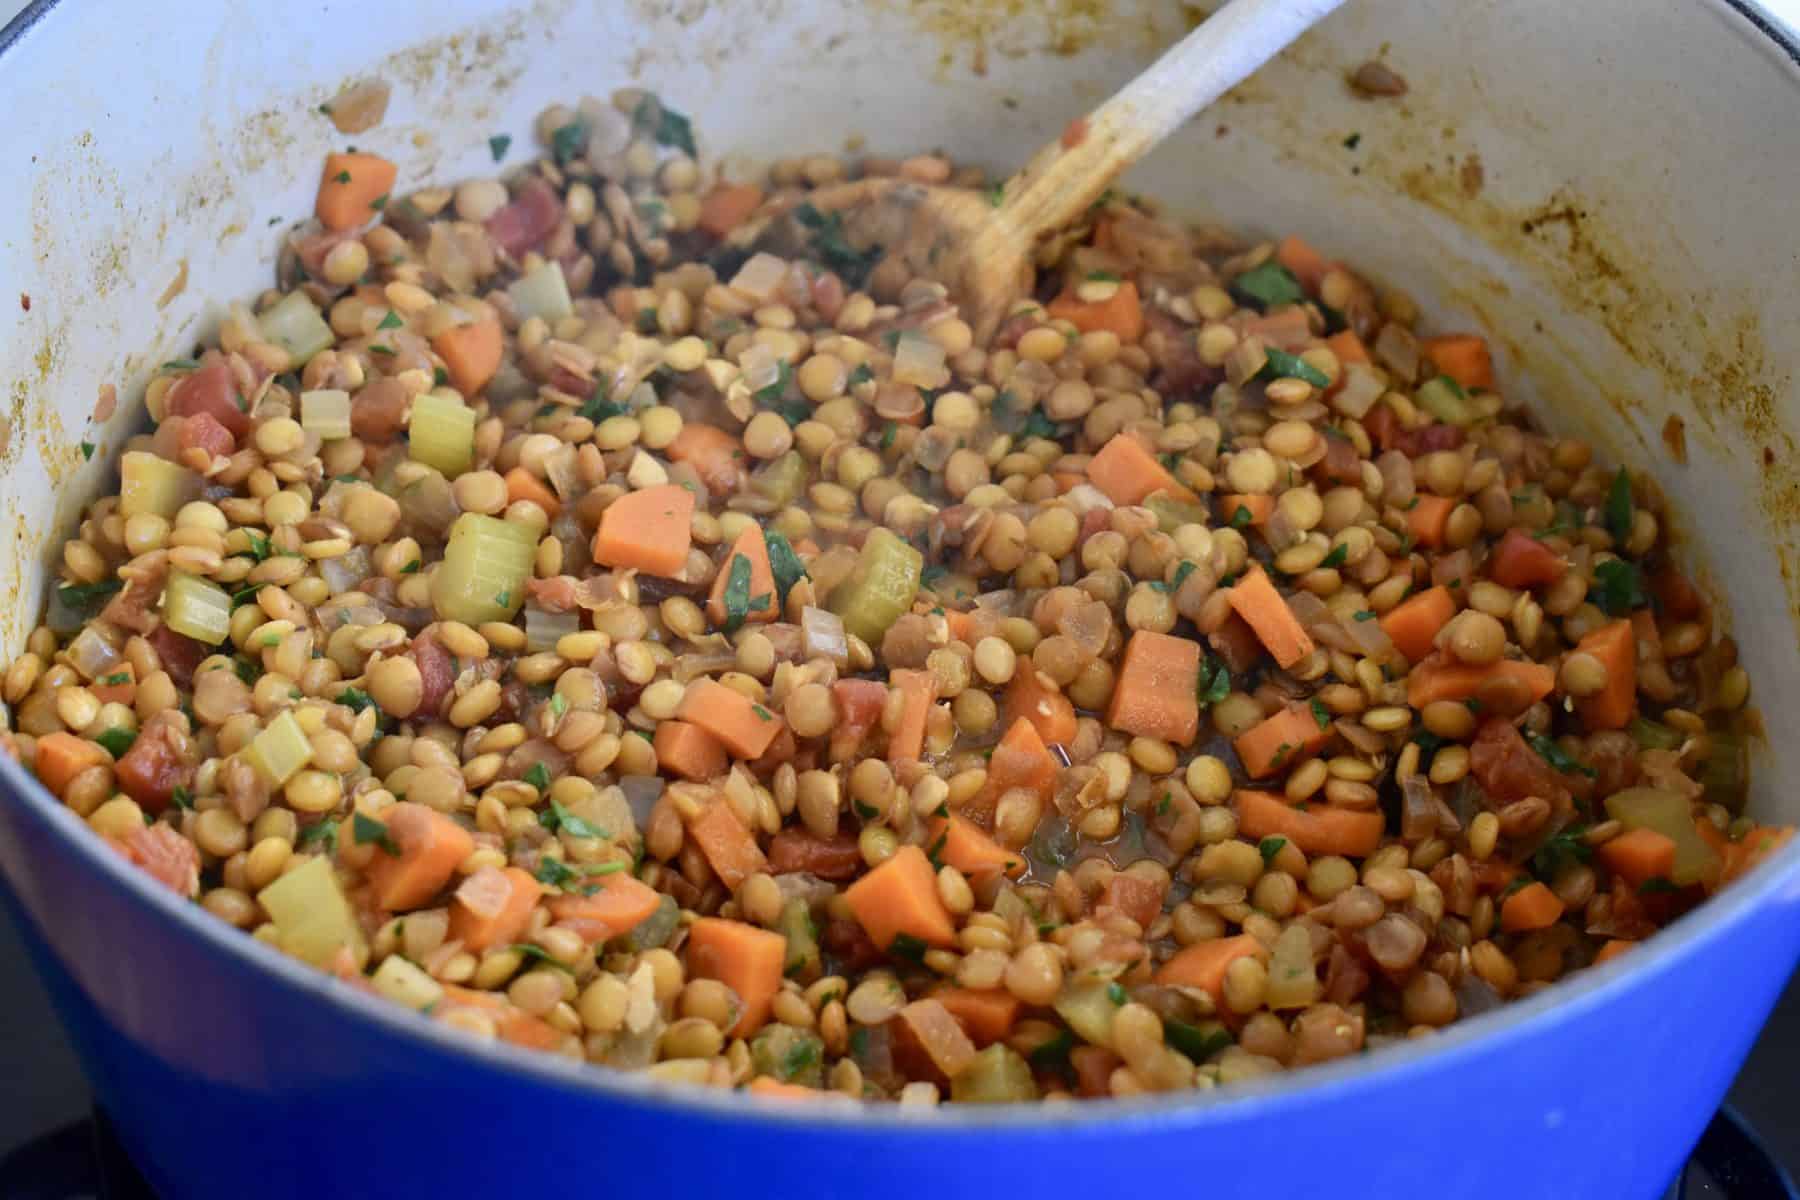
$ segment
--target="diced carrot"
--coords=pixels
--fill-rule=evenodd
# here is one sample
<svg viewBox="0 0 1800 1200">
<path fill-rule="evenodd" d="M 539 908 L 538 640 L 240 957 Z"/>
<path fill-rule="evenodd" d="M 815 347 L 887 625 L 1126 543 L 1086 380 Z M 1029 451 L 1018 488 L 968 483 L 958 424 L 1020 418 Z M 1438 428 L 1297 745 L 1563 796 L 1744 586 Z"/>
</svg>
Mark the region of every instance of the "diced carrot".
<svg viewBox="0 0 1800 1200">
<path fill-rule="evenodd" d="M 316 200 L 315 214 L 327 229 L 341 231 L 357 228 L 374 220 L 380 210 L 376 203 L 390 195 L 397 178 L 397 166 L 388 160 L 369 153 L 346 152 L 327 154 Z"/>
<path fill-rule="evenodd" d="M 800 1084 L 780 1081 L 766 1075 L 755 1077 L 744 1089 L 749 1093 L 768 1098 L 791 1100 L 813 1101 L 821 1099 L 825 1094 L 819 1090 Z"/>
<path fill-rule="evenodd" d="M 896 1061 L 907 1063 L 907 1074 L 935 1074 L 951 1080 L 966 1069 L 977 1053 L 972 1041 L 948 1009 L 934 996 L 927 996 L 902 1007 L 891 1027 L 896 1035 Z"/>
<path fill-rule="evenodd" d="M 720 881 L 734 892 L 749 876 L 767 870 L 767 860 L 751 831 L 745 827 L 728 803 L 721 798 L 701 807 L 696 815 L 686 822 L 687 834 L 700 849 Z"/>
<path fill-rule="evenodd" d="M 1096 904 L 1096 909 L 1112 907 L 1146 929 L 1161 912 L 1165 893 L 1165 887 L 1145 877 L 1121 871 L 1112 876 L 1102 890 Z"/>
<path fill-rule="evenodd" d="M 979 799 L 991 810 L 1005 791 L 1015 788 L 1031 789 L 1047 800 L 1054 790 L 1059 766 L 1030 721 L 1022 717 L 1011 725 L 989 758 L 987 782 Z"/>
<path fill-rule="evenodd" d="M 743 466 L 746 456 L 741 442 L 730 434 L 714 426 L 695 421 L 686 422 L 665 451 L 671 461 L 684 463 L 693 468 L 713 496 L 723 496 L 735 491 L 743 477 Z"/>
<path fill-rule="evenodd" d="M 1371 364 L 1372 360 L 1366 347 L 1359 336 L 1353 330 L 1345 329 L 1326 338 L 1325 343 L 1334 353 L 1340 364 L 1347 365 L 1352 363 Z"/>
<path fill-rule="evenodd" d="M 952 639 L 968 643 L 973 629 L 973 616 L 970 612 L 958 610 L 945 610 L 944 615 Z"/>
<path fill-rule="evenodd" d="M 954 813 L 942 818 L 934 818 L 929 827 L 933 858 L 970 876 L 1001 874 L 1015 877 L 1023 874 L 1026 865 L 1022 855 L 1007 849 L 966 818 Z"/>
<path fill-rule="evenodd" d="M 689 722 L 671 719 L 658 722 L 654 738 L 654 746 L 659 767 L 663 770 L 689 780 L 704 781 L 723 775 L 729 767 L 729 756 L 723 744 L 705 730 Z"/>
<path fill-rule="evenodd" d="M 889 762 L 916 761 L 922 756 L 927 721 L 937 693 L 937 682 L 933 672 L 922 670 L 894 669 L 889 672 L 889 685 L 901 693 L 903 699 L 900 720 L 891 733 L 887 756 Z"/>
<path fill-rule="evenodd" d="M 1184 745 L 1191 743 L 1197 734 L 1199 720 L 1198 685 L 1202 648 L 1193 640 L 1141 629 L 1134 632 L 1122 658 L 1107 714 L 1107 725 L 1125 732 Z"/>
<path fill-rule="evenodd" d="M 1284 598 L 1277 592 L 1260 565 L 1253 565 L 1227 592 L 1230 605 L 1253 629 L 1264 646 L 1283 669 L 1291 667 L 1312 653 L 1315 648 L 1313 640 L 1295 617 Z"/>
<path fill-rule="evenodd" d="M 735 992 L 742 1006 L 737 1022 L 726 1032 L 735 1037 L 745 1037 L 755 1032 L 766 1022 L 774 996 L 780 988 L 786 956 L 786 939 L 781 935 L 738 921 L 704 916 L 691 924 L 686 945 L 687 965 L 693 976 L 721 981 Z"/>
<path fill-rule="evenodd" d="M 1721 853 L 1722 863 L 1720 882 L 1727 883 L 1751 871 L 1770 855 L 1787 843 L 1794 836 L 1794 826 L 1759 826 L 1751 830 L 1735 842 L 1727 842 Z M 1698 824 L 1711 825 L 1703 819 Z"/>
<path fill-rule="evenodd" d="M 1464 388 L 1471 390 L 1493 390 L 1494 376 L 1489 346 L 1483 337 L 1472 334 L 1450 334 L 1421 339 L 1419 349 L 1442 372 Z"/>
<path fill-rule="evenodd" d="M 1261 778 L 1291 767 L 1312 756 L 1327 743 L 1331 735 L 1331 725 L 1321 727 L 1310 705 L 1297 703 L 1289 705 L 1266 718 L 1236 737 L 1233 743 L 1246 772 L 1253 778 Z"/>
<path fill-rule="evenodd" d="M 745 221 L 763 201 L 763 190 L 754 184 L 736 184 L 721 182 L 711 189 L 702 200 L 697 224 L 699 228 L 715 237 L 723 237 Z"/>
<path fill-rule="evenodd" d="M 1407 703 L 1417 710 L 1436 700 L 1465 700 L 1479 695 L 1485 688 L 1498 687 L 1529 694 L 1528 704 L 1544 698 L 1555 688 L 1555 671 L 1548 666 L 1534 662 L 1503 660 L 1484 666 L 1467 665 L 1451 661 L 1438 654 L 1434 654 L 1416 664 L 1407 677 Z"/>
<path fill-rule="evenodd" d="M 1252 527 L 1265 526 L 1275 511 L 1275 500 L 1267 494 L 1225 494 L 1220 497 L 1220 513 L 1225 523 L 1235 526 L 1247 524 Z M 1247 518 L 1240 517 L 1240 512 L 1247 513 Z"/>
<path fill-rule="evenodd" d="M 446 984 L 444 988 L 445 997 L 435 1012 L 440 1018 L 447 1008 L 460 1006 L 478 1009 L 489 1014 L 495 1023 L 496 1036 L 502 1041 L 532 1049 L 549 1050 L 560 1047 L 569 1036 L 512 1003 L 500 994 Z"/>
<path fill-rule="evenodd" d="M 1564 910 L 1564 904 L 1550 888 L 1541 882 L 1534 881 L 1515 891 L 1503 901 L 1501 908 L 1501 927 L 1507 932 L 1525 932 L 1547 928 L 1560 919 Z"/>
<path fill-rule="evenodd" d="M 1510 588 L 1528 588 L 1556 582 L 1567 572 L 1568 562 L 1548 547 L 1522 530 L 1513 528 L 1507 530 L 1488 559 L 1488 573 L 1495 582 Z"/>
<path fill-rule="evenodd" d="M 1602 945 L 1593 960 L 1594 966 L 1610 961 L 1638 945 L 1638 941 L 1625 939 L 1610 939 Z"/>
<path fill-rule="evenodd" d="M 769 622 L 781 619 L 779 599 L 774 580 L 765 535 L 760 525 L 753 521 L 748 523 L 720 562 L 706 609 L 709 620 L 716 627 L 724 627 L 732 615 L 727 608 L 725 595 L 736 559 L 742 556 L 749 564 L 747 606 L 743 612 L 736 614 L 740 619 L 753 622 Z"/>
<path fill-rule="evenodd" d="M 1386 822 L 1380 810 L 1356 810 L 1324 804 L 1291 805 L 1283 795 L 1240 788 L 1234 794 L 1241 835 L 1255 842 L 1270 836 L 1282 836 L 1306 855 L 1334 854 L 1359 858 L 1367 856 L 1378 847 Z"/>
<path fill-rule="evenodd" d="M 854 755 L 864 738 L 880 719 L 885 705 L 886 689 L 880 682 L 872 680 L 851 679 L 837 681 L 833 686 L 833 695 L 836 702 L 838 722 L 831 735 L 829 754 L 831 761 L 842 761 Z"/>
<path fill-rule="evenodd" d="M 1197 499 L 1193 493 L 1179 483 L 1134 433 L 1120 432 L 1112 437 L 1088 463 L 1088 477 L 1090 482 L 1117 505 L 1137 505 L 1154 492 L 1164 491 L 1185 500 Z"/>
<path fill-rule="evenodd" d="M 703 678 L 692 681 L 687 687 L 676 713 L 678 719 L 690 722 L 713 734 L 734 756 L 753 761 L 766 751 L 784 725 L 783 720 L 768 709 L 751 701 L 741 693 L 714 680 Z"/>
<path fill-rule="evenodd" d="M 1241 335 L 1247 337 L 1254 336 L 1265 345 L 1296 353 L 1305 350 L 1314 340 L 1306 309 L 1296 305 L 1288 305 L 1264 314 L 1252 316 L 1244 321 Z"/>
<path fill-rule="evenodd" d="M 1673 839 L 1663 833 L 1647 828 L 1637 828 L 1622 833 L 1599 846 L 1594 853 L 1600 861 L 1634 888 L 1639 888 L 1651 878 L 1668 879 L 1673 869 L 1677 847 Z"/>
<path fill-rule="evenodd" d="M 1051 472 L 1051 477 L 1057 484 L 1058 494 L 1064 494 L 1088 480 L 1084 473 L 1068 471 Z"/>
<path fill-rule="evenodd" d="M 476 849 L 472 835 L 452 818 L 425 805 L 404 801 L 389 806 L 381 815 L 391 839 L 402 851 L 397 857 L 380 851 L 371 858 L 364 872 L 372 885 L 374 899 L 381 909 L 400 913 L 425 906 L 449 883 L 457 868 Z"/>
<path fill-rule="evenodd" d="M 1004 1039 L 1012 1032 L 1020 1007 L 1020 1001 L 1002 988 L 969 989 L 945 986 L 930 993 L 956 1020 L 976 1046 L 985 1046 Z"/>
<path fill-rule="evenodd" d="M 561 502 L 551 489 L 522 467 L 514 467 L 504 475 L 509 503 L 525 500 L 536 504 L 553 521 L 561 511 Z"/>
<path fill-rule="evenodd" d="M 1411 662 L 1419 662 L 1432 652 L 1435 637 L 1456 612 L 1456 602 L 1447 587 L 1436 586 L 1409 597 L 1380 618 L 1379 625 L 1400 652 Z"/>
<path fill-rule="evenodd" d="M 1307 242 L 1295 235 L 1289 235 L 1278 243 L 1275 253 L 1275 261 L 1294 275 L 1308 292 L 1317 293 L 1320 283 L 1331 267 L 1330 262 Z"/>
<path fill-rule="evenodd" d="M 908 843 L 842 893 L 856 919 L 878 948 L 887 949 L 897 936 L 904 934 L 934 947 L 951 948 L 957 937 L 953 920 L 939 895 L 935 874 L 923 850 Z"/>
<path fill-rule="evenodd" d="M 1032 723 L 1045 743 L 1068 744 L 1077 732 L 1077 720 L 1072 702 L 1055 688 L 1054 683 L 1027 663 L 1020 663 L 1004 694 L 1001 713 L 1001 725 L 1008 727 L 1021 718 Z"/>
<path fill-rule="evenodd" d="M 544 889 L 532 875 L 519 867 L 502 868 L 484 867 L 465 879 L 457 889 L 450 907 L 449 937 L 462 941 L 466 949 L 478 953 L 492 947 L 516 941 L 529 925 L 532 911 Z"/>
<path fill-rule="evenodd" d="M 1109 331 L 1117 335 L 1121 342 L 1129 344 L 1140 341 L 1146 325 L 1136 284 L 1129 279 L 1119 283 L 1112 295 L 1104 301 L 1083 301 L 1073 288 L 1066 290 L 1046 307 L 1051 318 L 1068 320 L 1084 333 Z"/>
<path fill-rule="evenodd" d="M 665 577 L 677 576 L 686 566 L 691 540 L 691 521 L 695 506 L 694 493 L 677 484 L 665 484 L 627 493 L 606 506 L 593 541 L 594 560 L 607 566 L 638 569 L 650 574 Z"/>
<path fill-rule="evenodd" d="M 1633 624 L 1627 619 L 1619 619 L 1600 627 L 1582 638 L 1575 651 L 1588 654 L 1599 661 L 1606 671 L 1605 683 L 1597 693 L 1574 698 L 1575 709 L 1589 730 L 1614 730 L 1626 728 L 1636 708 L 1636 638 Z"/>
<path fill-rule="evenodd" d="M 1686 574 L 1674 565 L 1667 565 L 1651 574 L 1649 582 L 1651 593 L 1656 599 L 1665 618 L 1671 620 L 1691 620 L 1699 617 L 1705 606 L 1704 598 Z"/>
<path fill-rule="evenodd" d="M 1237 936 L 1204 940 L 1187 946 L 1170 959 L 1156 972 L 1155 981 L 1158 985 L 1194 988 L 1207 992 L 1216 1000 L 1221 998 L 1225 975 L 1231 963 L 1242 957 L 1254 957 L 1267 961 L 1270 956 L 1269 950 L 1253 935 L 1241 934 Z"/>
<path fill-rule="evenodd" d="M 1442 545 L 1446 534 L 1449 516 L 1456 506 L 1456 501 L 1449 498 L 1427 494 L 1420 494 L 1415 497 L 1413 507 L 1406 513 L 1406 526 L 1416 546 L 1434 548 Z"/>
<path fill-rule="evenodd" d="M 90 767 L 110 763 L 111 758 L 107 751 L 97 744 L 69 733 L 58 731 L 40 737 L 37 741 L 34 771 L 45 787 L 60 798 L 65 794 L 69 784 L 76 775 Z"/>
<path fill-rule="evenodd" d="M 661 894 L 627 873 L 616 872 L 594 878 L 591 885 L 597 889 L 591 894 L 564 894 L 552 896 L 547 902 L 547 908 L 556 922 L 577 931 L 589 944 L 602 942 L 628 933 L 656 912 L 661 904 Z"/>
<path fill-rule="evenodd" d="M 1513 864 L 1493 859 L 1471 863 L 1471 872 L 1476 888 L 1481 892 L 1503 893 L 1522 872 L 1520 868 Z"/>
<path fill-rule="evenodd" d="M 122 661 L 89 687 L 93 695 L 103 703 L 121 703 L 129 706 L 134 703 L 136 684 L 135 668 L 130 661 Z"/>
<path fill-rule="evenodd" d="M 800 872 L 810 873 L 826 880 L 847 881 L 861 872 L 864 866 L 856 836 L 846 830 L 825 838 L 801 828 L 783 828 L 771 838 L 768 849 L 769 873 L 777 875 Z"/>
<path fill-rule="evenodd" d="M 432 338 L 432 347 L 443 360 L 452 385 L 466 398 L 472 398 L 481 391 L 498 370 L 503 354 L 503 334 L 497 318 L 487 317 L 469 323 L 450 326 Z"/>
</svg>

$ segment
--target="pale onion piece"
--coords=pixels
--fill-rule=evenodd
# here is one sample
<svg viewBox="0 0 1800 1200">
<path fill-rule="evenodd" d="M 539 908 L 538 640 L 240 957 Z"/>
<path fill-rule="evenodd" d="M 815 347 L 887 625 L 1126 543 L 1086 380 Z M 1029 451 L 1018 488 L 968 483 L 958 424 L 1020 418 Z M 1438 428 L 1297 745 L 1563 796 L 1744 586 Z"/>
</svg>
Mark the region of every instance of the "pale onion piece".
<svg viewBox="0 0 1800 1200">
<path fill-rule="evenodd" d="M 572 499 L 581 486 L 577 464 L 577 449 L 572 445 L 564 444 L 544 458 L 545 475 L 560 498 L 566 501 Z"/>
<path fill-rule="evenodd" d="M 1340 414 L 1359 420 L 1366 416 L 1387 389 L 1386 375 L 1375 367 L 1361 363 L 1351 363 L 1344 366 L 1342 386 L 1331 399 L 1331 405 Z"/>
<path fill-rule="evenodd" d="M 1275 1010 L 1306 1008 L 1318 1000 L 1321 991 L 1313 958 L 1312 939 L 1304 925 L 1297 923 L 1287 927 L 1276 942 L 1268 971 L 1266 1005 Z"/>
<path fill-rule="evenodd" d="M 665 781 L 659 776 L 636 776 L 628 775 L 620 778 L 618 786 L 631 813 L 636 828 L 641 829 L 647 825 L 653 807 L 664 791 Z"/>
<path fill-rule="evenodd" d="M 1113 501 L 1092 484 L 1082 483 L 1070 489 L 1065 498 L 1075 509 L 1079 515 L 1095 510 L 1110 510 L 1115 507 Z"/>
<path fill-rule="evenodd" d="M 528 650 L 533 653 L 554 650 L 561 637 L 580 631 L 580 613 L 574 610 L 560 613 L 552 613 L 533 608 L 527 608 L 524 615 Z"/>
<path fill-rule="evenodd" d="M 642 489 L 667 483 L 669 479 L 667 469 L 652 456 L 640 450 L 635 455 L 627 472 L 627 480 L 633 489 Z"/>
<path fill-rule="evenodd" d="M 99 631 L 96 625 L 87 625 L 71 642 L 66 652 L 69 663 L 88 680 L 95 680 L 109 672 L 120 660 L 120 652 Z"/>
<path fill-rule="evenodd" d="M 391 88 L 387 82 L 378 78 L 357 81 L 347 85 L 325 104 L 324 109 L 339 132 L 346 134 L 362 133 L 380 124 L 384 117 L 390 100 Z"/>
<path fill-rule="evenodd" d="M 455 899 L 477 917 L 488 919 L 498 915 L 505 907 L 513 888 L 511 880 L 500 870 L 491 866 L 484 866 L 464 880 L 455 892 Z"/>
<path fill-rule="evenodd" d="M 894 355 L 892 377 L 895 381 L 925 388 L 941 388 L 950 381 L 944 348 L 932 339 L 907 331 L 901 334 Z"/>
<path fill-rule="evenodd" d="M 766 252 L 758 252 L 746 261 L 729 283 L 730 288 L 760 302 L 767 300 L 776 293 L 784 281 L 788 267 L 786 260 Z"/>
<path fill-rule="evenodd" d="M 925 400 L 918 386 L 910 386 L 896 379 L 895 383 L 879 388 L 874 403 L 876 414 L 885 420 L 911 422 L 921 417 L 925 410 Z"/>
<path fill-rule="evenodd" d="M 348 392 L 341 389 L 318 389 L 302 392 L 300 399 L 302 428 L 324 441 L 351 437 L 351 404 Z"/>
<path fill-rule="evenodd" d="M 382 962 L 370 979 L 370 983 L 376 992 L 390 1000 L 416 1010 L 423 1010 L 435 1004 L 445 994 L 442 985 L 411 962 L 397 954 L 392 954 Z"/>
<path fill-rule="evenodd" d="M 1437 803 L 1428 780 L 1423 774 L 1416 772 L 1401 781 L 1402 795 L 1401 825 L 1402 837 L 1411 842 L 1421 841 L 1437 832 L 1439 817 Z"/>
<path fill-rule="evenodd" d="M 741 369 L 740 380 L 752 392 L 758 392 L 777 383 L 780 378 L 781 361 L 773 347 L 765 343 L 757 342 L 748 347 L 740 356 L 739 363 Z"/>
<path fill-rule="evenodd" d="M 331 588 L 334 594 L 340 594 L 354 588 L 372 575 L 371 563 L 367 548 L 359 545 L 342 555 L 322 560 L 318 564 L 321 576 Z"/>
<path fill-rule="evenodd" d="M 560 261 L 547 260 L 507 288 L 521 322 L 538 316 L 551 324 L 573 315 L 572 304 Z"/>
<path fill-rule="evenodd" d="M 837 615 L 819 607 L 805 606 L 802 611 L 801 626 L 804 634 L 806 653 L 812 657 L 826 657 L 840 663 L 846 662 L 848 655 L 847 635 L 842 619 Z"/>
</svg>

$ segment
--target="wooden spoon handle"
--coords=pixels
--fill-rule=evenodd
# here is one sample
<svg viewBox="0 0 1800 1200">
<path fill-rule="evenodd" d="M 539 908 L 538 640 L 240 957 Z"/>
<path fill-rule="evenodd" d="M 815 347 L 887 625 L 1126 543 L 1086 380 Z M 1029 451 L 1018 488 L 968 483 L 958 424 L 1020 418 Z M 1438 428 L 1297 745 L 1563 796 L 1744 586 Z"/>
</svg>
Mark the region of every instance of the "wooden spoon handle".
<svg viewBox="0 0 1800 1200">
<path fill-rule="evenodd" d="M 995 214 L 994 232 L 1029 243 L 1078 219 L 1124 171 L 1169 134 L 1269 60 L 1345 0 L 1232 0 L 1169 50 L 1149 68 L 1084 119 L 1073 122 L 1061 139 L 1042 148 L 1005 186 L 1000 207 Z"/>
</svg>

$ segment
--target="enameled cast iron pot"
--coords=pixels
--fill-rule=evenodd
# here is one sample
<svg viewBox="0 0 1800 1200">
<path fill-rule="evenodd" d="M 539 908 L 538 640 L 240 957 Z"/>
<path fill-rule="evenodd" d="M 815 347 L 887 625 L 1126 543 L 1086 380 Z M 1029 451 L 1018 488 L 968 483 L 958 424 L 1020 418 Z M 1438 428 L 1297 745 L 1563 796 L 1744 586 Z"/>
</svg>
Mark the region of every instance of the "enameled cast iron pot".
<svg viewBox="0 0 1800 1200">
<path fill-rule="evenodd" d="M 155 1187 L 168 1198 L 582 1194 L 907 1197 L 1152 1193 L 1339 1196 L 1649 1197 L 1665 1185 L 1719 1100 L 1800 951 L 1800 843 L 1622 960 L 1422 1042 L 1217 1093 L 1044 1109 L 818 1112 L 690 1091 L 470 1041 L 328 980 L 178 900 L 105 846 L 10 761 L 0 761 L 0 870 L 97 1093 Z M 1010 166 L 1177 37 L 1197 10 L 1168 0 L 872 0 L 867 5 L 789 0 L 300 0 L 286 4 L 37 0 L 0 35 L 0 275 L 9 285 L 0 348 L 8 398 L 0 466 L 0 569 L 13 601 L 0 615 L 0 656 L 22 649 L 79 502 L 108 485 L 150 367 L 186 353 L 226 304 L 268 286 L 281 225 L 308 214 L 323 151 L 345 141 L 315 109 L 348 78 L 378 74 L 395 85 L 387 121 L 354 140 L 397 158 L 411 185 L 491 171 L 489 135 L 525 140 L 545 104 L 642 82 L 694 117 L 707 149 L 763 156 L 840 147 L 856 135 L 881 152 L 941 145 L 957 157 Z M 1497 333 L 1503 386 L 1534 398 L 1545 420 L 1653 470 L 1682 517 L 1694 564 L 1728 608 L 1770 736 L 1757 756 L 1754 810 L 1766 820 L 1800 821 L 1799 771 L 1800 430 L 1800 272 L 1791 216 L 1800 176 L 1800 78 L 1792 36 L 1738 0 L 1358 0 L 1143 165 L 1131 185 L 1232 226 L 1291 231 L 1415 294 L 1427 312 Z M 1343 73 L 1380 52 L 1412 85 L 1398 100 L 1354 100 Z M 90 423 L 103 384 L 126 401 L 103 427 Z"/>
</svg>

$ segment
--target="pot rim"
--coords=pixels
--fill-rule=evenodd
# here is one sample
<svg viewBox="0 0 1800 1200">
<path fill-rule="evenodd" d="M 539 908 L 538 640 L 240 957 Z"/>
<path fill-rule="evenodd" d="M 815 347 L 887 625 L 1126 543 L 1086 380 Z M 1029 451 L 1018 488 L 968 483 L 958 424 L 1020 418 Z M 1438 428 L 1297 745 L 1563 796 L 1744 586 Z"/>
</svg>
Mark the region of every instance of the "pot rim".
<svg viewBox="0 0 1800 1200">
<path fill-rule="evenodd" d="M 1265 1076 L 1205 1092 L 1172 1093 L 1127 1099 L 1091 1099 L 1068 1105 L 1012 1104 L 905 1108 L 892 1104 L 750 1104 L 732 1090 L 665 1084 L 637 1072 L 605 1068 L 461 1034 L 386 1000 L 352 988 L 244 933 L 179 897 L 107 846 L 14 760 L 0 754 L 0 802 L 17 803 L 26 816 L 63 843 L 97 876 L 211 951 L 245 960 L 299 998 L 328 1005 L 345 1018 L 380 1025 L 388 1035 L 459 1059 L 470 1066 L 521 1076 L 539 1085 L 657 1109 L 673 1118 L 703 1116 L 732 1122 L 817 1125 L 890 1139 L 897 1135 L 977 1135 L 995 1132 L 1063 1138 L 1273 1118 L 1347 1094 L 1372 1076 L 1397 1086 L 1409 1075 L 1456 1067 L 1458 1062 L 1542 1036 L 1561 1014 L 1603 1009 L 1621 995 L 1682 969 L 1711 940 L 1742 924 L 1765 903 L 1800 894 L 1800 838 L 1627 956 L 1585 970 L 1530 997 L 1454 1023 L 1431 1038 L 1402 1041 L 1371 1054 Z M 1800 67 L 1800 33 L 1753 0 L 1703 0 L 1721 19 L 1745 21 L 1752 44 L 1762 40 Z M 32 0 L 0 30 L 0 61 L 27 48 L 29 35 L 46 19 L 75 19 L 59 0 Z"/>
</svg>

